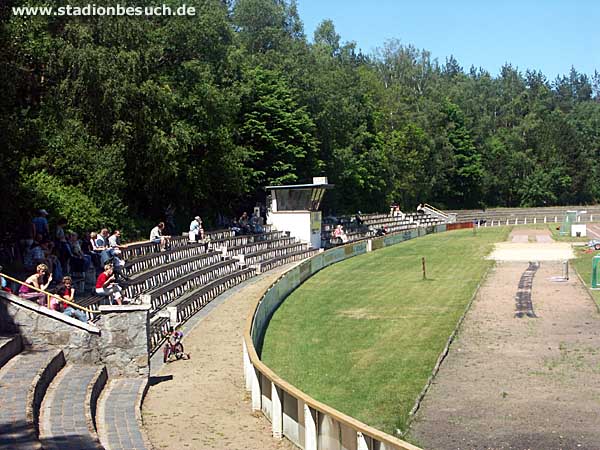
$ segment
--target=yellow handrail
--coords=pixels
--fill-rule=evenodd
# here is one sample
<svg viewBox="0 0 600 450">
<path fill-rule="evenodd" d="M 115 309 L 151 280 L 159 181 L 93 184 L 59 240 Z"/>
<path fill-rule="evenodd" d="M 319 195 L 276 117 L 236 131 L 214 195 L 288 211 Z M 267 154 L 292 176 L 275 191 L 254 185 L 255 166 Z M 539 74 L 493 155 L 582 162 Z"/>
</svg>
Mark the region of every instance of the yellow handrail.
<svg viewBox="0 0 600 450">
<path fill-rule="evenodd" d="M 425 202 L 424 206 L 447 218 L 448 216 L 449 215 L 440 210 L 434 207 L 433 206 L 426 203 Z"/>
<path fill-rule="evenodd" d="M 35 287 L 24 282 L 2 273 L 0 273 L 0 276 L 7 279 L 29 288 L 35 291 L 45 294 L 47 297 L 47 305 L 49 305 L 51 297 L 58 299 L 58 300 L 67 304 L 70 306 L 88 313 L 95 314 L 99 314 L 101 311 L 97 311 L 87 308 L 83 307 L 77 304 L 57 295 L 50 293 Z"/>
</svg>

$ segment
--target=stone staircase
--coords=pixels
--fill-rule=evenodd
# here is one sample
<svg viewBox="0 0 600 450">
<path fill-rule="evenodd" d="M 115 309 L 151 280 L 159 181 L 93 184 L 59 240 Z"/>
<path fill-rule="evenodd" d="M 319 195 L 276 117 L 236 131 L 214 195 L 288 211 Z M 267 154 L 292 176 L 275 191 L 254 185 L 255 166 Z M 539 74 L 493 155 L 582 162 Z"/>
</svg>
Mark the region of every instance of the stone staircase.
<svg viewBox="0 0 600 450">
<path fill-rule="evenodd" d="M 63 351 L 54 349 L 27 349 L 22 346 L 20 336 L 0 337 L 0 393 L 0 450 L 24 449 L 29 450 L 56 450 L 147 449 L 141 430 L 141 418 L 139 410 L 147 378 L 118 378 L 108 382 L 106 367 L 100 366 L 67 363 Z"/>
</svg>

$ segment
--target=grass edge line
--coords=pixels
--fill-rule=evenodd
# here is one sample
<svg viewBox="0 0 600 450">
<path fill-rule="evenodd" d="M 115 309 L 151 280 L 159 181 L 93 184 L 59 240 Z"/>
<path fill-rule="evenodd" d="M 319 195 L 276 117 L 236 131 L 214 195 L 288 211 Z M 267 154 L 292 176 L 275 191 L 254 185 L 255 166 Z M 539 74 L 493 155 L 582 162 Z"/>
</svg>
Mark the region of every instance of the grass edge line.
<svg viewBox="0 0 600 450">
<path fill-rule="evenodd" d="M 439 356 L 430 376 L 429 377 L 424 387 L 418 396 L 413 407 L 409 413 L 405 431 L 398 429 L 395 432 L 402 437 L 409 433 L 410 427 L 415 416 L 419 409 L 422 402 L 448 353 L 451 345 L 454 341 L 459 330 L 477 295 L 478 294 L 483 283 L 486 279 L 491 269 L 496 266 L 496 262 L 493 262 L 486 270 L 479 281 L 463 313 L 459 319 L 454 329 L 450 335 L 446 344 Z"/>
</svg>

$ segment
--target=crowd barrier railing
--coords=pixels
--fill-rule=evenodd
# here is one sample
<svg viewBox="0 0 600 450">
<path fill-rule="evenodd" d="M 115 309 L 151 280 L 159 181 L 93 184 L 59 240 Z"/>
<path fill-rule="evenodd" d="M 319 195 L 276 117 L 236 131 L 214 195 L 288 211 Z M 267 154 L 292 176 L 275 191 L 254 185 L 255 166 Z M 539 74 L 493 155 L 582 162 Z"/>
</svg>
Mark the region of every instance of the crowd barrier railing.
<svg viewBox="0 0 600 450">
<path fill-rule="evenodd" d="M 44 294 L 46 297 L 46 304 L 41 306 L 50 307 L 50 299 L 54 298 L 61 302 L 63 302 L 75 309 L 83 311 L 90 314 L 100 314 L 100 311 L 87 308 L 81 306 L 62 297 L 57 295 L 40 289 L 5 274 L 0 273 L 0 277 L 7 279 L 20 285 L 25 286 L 31 290 Z M 14 294 L 18 296 L 18 292 Z"/>
</svg>

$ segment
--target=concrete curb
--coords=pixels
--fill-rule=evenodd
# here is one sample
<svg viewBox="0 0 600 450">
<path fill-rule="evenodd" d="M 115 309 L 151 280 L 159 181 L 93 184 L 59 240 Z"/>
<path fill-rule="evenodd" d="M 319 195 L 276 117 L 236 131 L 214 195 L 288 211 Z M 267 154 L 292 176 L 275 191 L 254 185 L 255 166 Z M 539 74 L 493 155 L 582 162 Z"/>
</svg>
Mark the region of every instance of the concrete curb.
<svg viewBox="0 0 600 450">
<path fill-rule="evenodd" d="M 136 407 L 135 414 L 138 427 L 144 441 L 145 446 L 146 450 L 153 450 L 154 448 L 151 442 L 147 436 L 143 424 L 143 417 L 142 412 L 143 402 L 146 395 L 150 387 L 149 378 L 146 378 L 142 383 L 138 391 L 136 399 Z"/>
<path fill-rule="evenodd" d="M 89 386 L 88 384 L 85 401 L 85 411 L 87 427 L 90 434 L 96 442 L 101 443 L 97 432 L 96 418 L 97 414 L 98 400 L 108 380 L 108 376 L 106 367 L 101 367 L 96 373 Z"/>
<path fill-rule="evenodd" d="M 22 351 L 23 347 L 22 339 L 20 335 L 14 335 L 11 339 L 6 341 L 4 344 L 0 346 L 0 368 L 4 366 L 7 362 Z"/>
<path fill-rule="evenodd" d="M 36 434 L 39 436 L 39 424 L 40 408 L 46 392 L 50 384 L 61 369 L 65 366 L 66 362 L 62 351 L 56 351 L 47 361 L 46 365 L 38 371 L 32 382 L 27 394 L 26 411 L 26 419 L 27 423 L 34 425 Z"/>
</svg>

